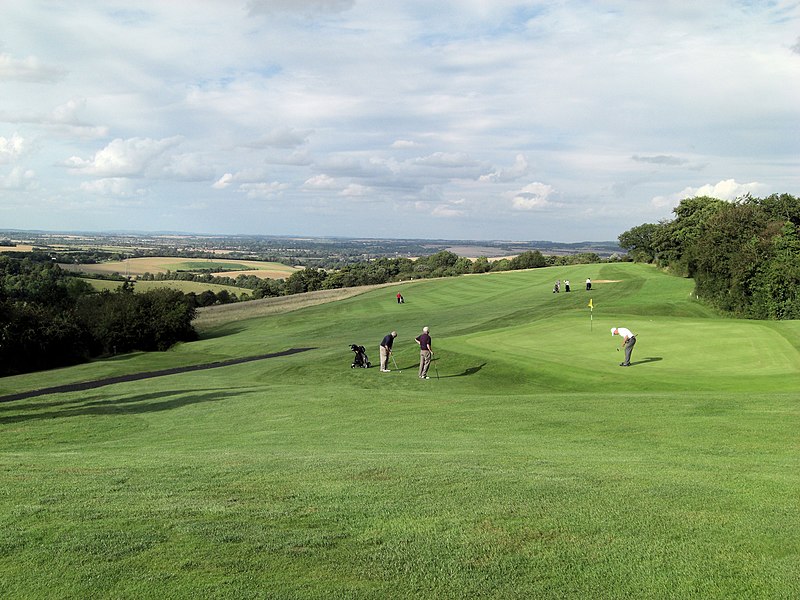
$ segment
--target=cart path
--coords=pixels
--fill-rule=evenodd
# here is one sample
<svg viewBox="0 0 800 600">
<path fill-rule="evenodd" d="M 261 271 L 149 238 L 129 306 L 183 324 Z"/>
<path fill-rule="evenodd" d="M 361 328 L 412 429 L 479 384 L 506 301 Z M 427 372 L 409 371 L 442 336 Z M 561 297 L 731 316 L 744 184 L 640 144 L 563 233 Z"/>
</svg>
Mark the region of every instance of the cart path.
<svg viewBox="0 0 800 600">
<path fill-rule="evenodd" d="M 272 358 L 286 356 L 316 349 L 312 347 L 293 348 L 280 352 L 232 359 L 203 364 L 195 365 L 117 376 L 98 380 L 82 382 L 57 386 L 0 396 L 0 402 L 8 402 L 57 393 L 72 392 L 93 389 L 109 385 L 195 371 L 212 369 Z"/>
</svg>

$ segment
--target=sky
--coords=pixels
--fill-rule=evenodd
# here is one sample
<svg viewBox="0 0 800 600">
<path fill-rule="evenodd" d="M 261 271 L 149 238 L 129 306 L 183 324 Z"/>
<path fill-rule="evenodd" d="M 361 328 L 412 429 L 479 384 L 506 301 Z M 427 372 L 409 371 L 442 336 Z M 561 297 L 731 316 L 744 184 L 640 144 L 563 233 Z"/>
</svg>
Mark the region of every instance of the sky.
<svg viewBox="0 0 800 600">
<path fill-rule="evenodd" d="M 538 0 L 125 0 L 2 0 L 0 26 L 0 229 L 71 231 L 125 231 L 481 240 L 607 241 L 636 225 L 669 219 L 680 199 L 704 194 L 731 201 L 744 195 L 800 194 L 800 0 Z"/>
</svg>

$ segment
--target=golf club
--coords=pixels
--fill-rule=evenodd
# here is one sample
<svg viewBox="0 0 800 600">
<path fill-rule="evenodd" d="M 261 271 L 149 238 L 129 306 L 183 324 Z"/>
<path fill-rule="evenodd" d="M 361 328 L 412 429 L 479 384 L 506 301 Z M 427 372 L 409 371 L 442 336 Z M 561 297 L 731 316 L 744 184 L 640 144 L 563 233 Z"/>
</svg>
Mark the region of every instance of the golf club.
<svg viewBox="0 0 800 600">
<path fill-rule="evenodd" d="M 394 357 L 393 353 L 390 354 L 390 355 L 395 366 L 396 370 L 398 370 L 398 372 L 402 373 L 402 370 L 399 370 L 399 368 Z"/>
<path fill-rule="evenodd" d="M 439 374 L 437 365 L 436 364 L 435 359 L 433 356 L 433 352 L 432 355 L 432 360 L 436 375 L 437 380 L 439 380 Z"/>
</svg>

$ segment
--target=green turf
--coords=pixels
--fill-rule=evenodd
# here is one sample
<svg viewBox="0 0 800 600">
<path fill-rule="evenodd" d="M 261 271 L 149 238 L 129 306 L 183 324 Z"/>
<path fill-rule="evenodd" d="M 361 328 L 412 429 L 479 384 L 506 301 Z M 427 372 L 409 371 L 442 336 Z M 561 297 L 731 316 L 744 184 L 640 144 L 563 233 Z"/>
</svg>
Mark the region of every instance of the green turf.
<svg viewBox="0 0 800 600">
<path fill-rule="evenodd" d="M 795 598 L 800 596 L 800 402 L 800 322 L 767 323 L 723 318 L 691 298 L 692 283 L 641 265 L 611 263 L 406 283 L 337 302 L 222 326 L 166 353 L 133 355 L 52 372 L 0 379 L 0 395 L 104 377 L 311 346 L 310 352 L 234 366 L 0 404 L 0 598 Z M 364 344 L 373 363 L 381 337 L 397 328 L 396 359 L 403 373 L 350 368 L 350 343 Z M 430 325 L 436 357 L 429 381 L 417 379 L 415 334 Z M 622 369 L 611 326 L 626 326 L 639 334 L 631 368 Z M 621 281 L 597 284 L 592 292 L 551 293 L 554 279 L 586 279 Z M 407 303 L 393 301 L 400 289 Z"/>
</svg>

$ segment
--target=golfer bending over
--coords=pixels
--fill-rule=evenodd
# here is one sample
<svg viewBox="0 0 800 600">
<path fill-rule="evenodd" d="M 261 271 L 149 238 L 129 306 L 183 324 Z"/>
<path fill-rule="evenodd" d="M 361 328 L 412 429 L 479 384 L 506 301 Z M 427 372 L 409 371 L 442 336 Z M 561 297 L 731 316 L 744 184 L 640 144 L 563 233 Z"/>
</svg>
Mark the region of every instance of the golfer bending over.
<svg viewBox="0 0 800 600">
<path fill-rule="evenodd" d="M 630 366 L 630 359 L 633 348 L 636 343 L 636 337 L 629 329 L 622 327 L 616 327 L 611 329 L 612 336 L 614 335 L 618 335 L 622 337 L 622 342 L 621 347 L 624 347 L 625 351 L 625 357 L 624 362 L 620 363 L 620 366 Z"/>
<path fill-rule="evenodd" d="M 424 379 L 429 379 L 427 373 L 432 359 L 431 338 L 429 334 L 429 328 L 427 327 L 423 327 L 422 334 L 415 338 L 420 347 L 420 355 L 419 378 Z"/>
<path fill-rule="evenodd" d="M 393 342 L 397 335 L 397 331 L 393 331 L 384 337 L 380 345 L 379 351 L 380 353 L 380 372 L 390 372 L 389 368 L 389 358 L 391 354 Z"/>
</svg>

